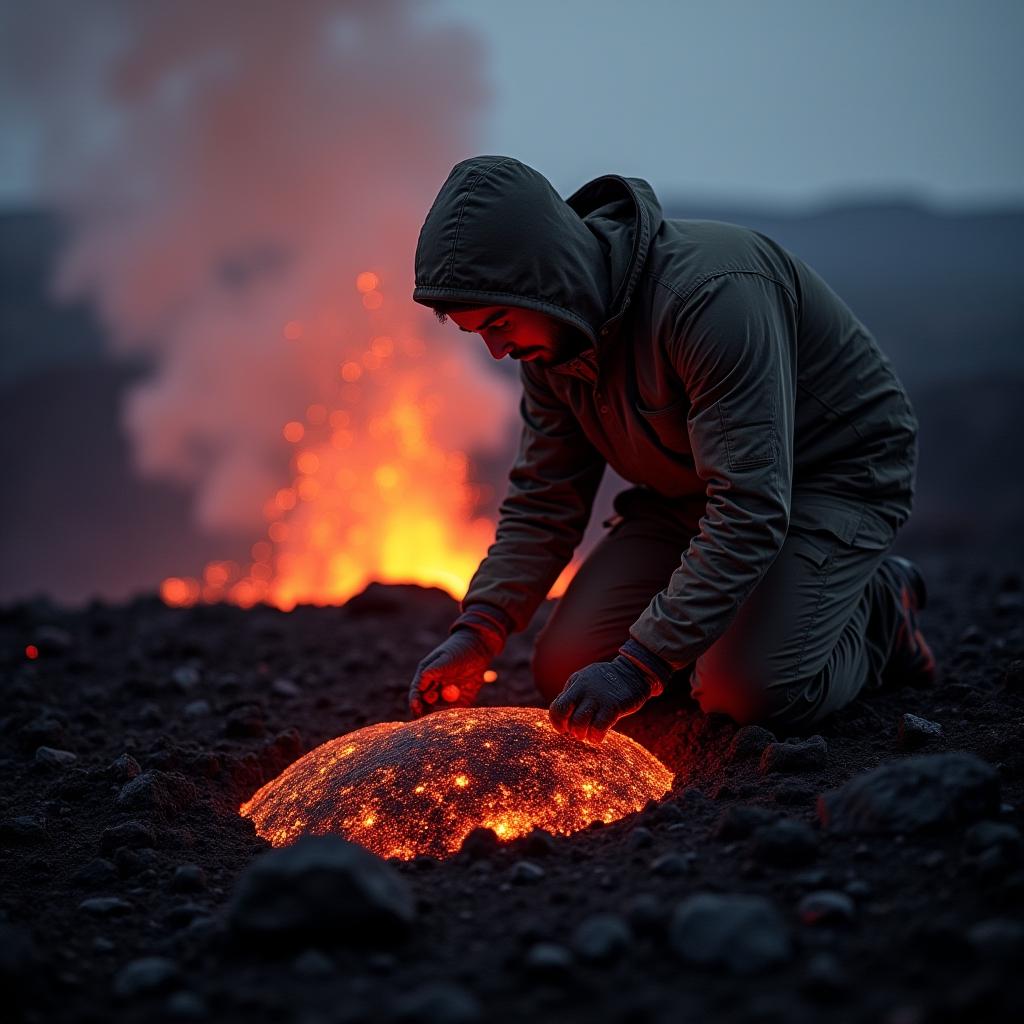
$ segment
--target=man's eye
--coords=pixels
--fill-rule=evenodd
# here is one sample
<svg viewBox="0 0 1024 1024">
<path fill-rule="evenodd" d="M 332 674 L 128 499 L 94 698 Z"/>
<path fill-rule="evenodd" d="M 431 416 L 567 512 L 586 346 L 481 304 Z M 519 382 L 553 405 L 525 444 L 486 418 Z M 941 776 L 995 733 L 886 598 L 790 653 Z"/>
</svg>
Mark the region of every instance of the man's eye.
<svg viewBox="0 0 1024 1024">
<path fill-rule="evenodd" d="M 491 326 L 497 330 L 506 330 L 509 326 L 509 322 L 506 318 L 506 320 L 497 321 Z"/>
</svg>

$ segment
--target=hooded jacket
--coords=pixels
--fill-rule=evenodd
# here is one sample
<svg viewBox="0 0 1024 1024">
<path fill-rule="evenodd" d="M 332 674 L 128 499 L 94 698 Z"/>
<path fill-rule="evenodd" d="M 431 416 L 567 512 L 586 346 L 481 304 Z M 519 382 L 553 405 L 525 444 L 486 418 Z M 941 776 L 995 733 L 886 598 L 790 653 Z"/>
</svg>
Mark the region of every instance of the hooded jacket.
<svg viewBox="0 0 1024 1024">
<path fill-rule="evenodd" d="M 522 362 L 521 439 L 499 515 L 496 538 L 471 581 L 462 608 L 489 612 L 513 632 L 524 628 L 581 540 L 605 466 L 683 508 L 700 510 L 699 528 L 668 582 L 629 629 L 632 641 L 675 672 L 691 663 L 721 635 L 776 558 L 791 523 L 830 535 L 849 545 L 886 549 L 912 509 L 917 457 L 917 419 L 894 369 L 867 329 L 809 265 L 760 232 L 724 222 L 667 218 L 647 181 L 613 175 L 599 176 L 564 201 L 541 174 L 512 157 L 480 156 L 455 165 L 425 219 L 416 253 L 414 301 L 523 306 L 567 322 L 582 332 L 588 344 L 578 356 L 552 367 Z"/>
</svg>

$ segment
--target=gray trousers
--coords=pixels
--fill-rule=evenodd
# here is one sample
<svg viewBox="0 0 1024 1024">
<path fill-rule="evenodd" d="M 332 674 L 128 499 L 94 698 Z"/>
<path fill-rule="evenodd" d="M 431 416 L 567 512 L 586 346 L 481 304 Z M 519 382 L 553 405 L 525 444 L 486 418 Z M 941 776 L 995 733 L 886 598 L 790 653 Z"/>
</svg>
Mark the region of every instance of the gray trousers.
<svg viewBox="0 0 1024 1024">
<path fill-rule="evenodd" d="M 791 523 L 784 545 L 758 586 L 751 592 L 726 630 L 693 664 L 676 673 L 671 686 L 687 686 L 703 712 L 722 712 L 741 724 L 758 723 L 802 732 L 852 701 L 862 690 L 880 685 L 900 620 L 899 581 L 883 560 L 887 550 L 851 545 L 828 531 L 804 529 Z M 635 489 L 618 495 L 615 508 L 622 514 L 581 566 L 537 639 L 533 659 L 534 678 L 546 703 L 556 697 L 573 671 L 593 662 L 612 659 L 629 634 L 629 627 L 666 583 L 698 529 L 704 502 L 687 507 Z"/>
</svg>

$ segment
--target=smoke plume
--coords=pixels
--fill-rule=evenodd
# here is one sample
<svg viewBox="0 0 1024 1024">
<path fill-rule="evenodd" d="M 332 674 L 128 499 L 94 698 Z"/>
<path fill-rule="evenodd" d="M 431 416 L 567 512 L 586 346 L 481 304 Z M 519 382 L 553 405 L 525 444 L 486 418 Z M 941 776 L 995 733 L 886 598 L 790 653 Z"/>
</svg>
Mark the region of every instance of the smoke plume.
<svg viewBox="0 0 1024 1024">
<path fill-rule="evenodd" d="M 164 591 L 171 601 L 224 596 L 243 601 L 339 600 L 373 577 L 463 586 L 494 526 L 479 515 L 489 491 L 474 481 L 470 455 L 496 451 L 505 443 L 513 402 L 509 381 L 486 368 L 479 352 L 410 301 L 413 250 L 428 205 L 454 161 L 468 155 L 485 99 L 479 41 L 417 0 L 230 0 L 153 3 L 95 0 L 87 5 L 38 1 L 7 11 L 2 79 L 6 99 L 37 127 L 35 171 L 43 199 L 63 213 L 71 230 L 55 286 L 63 297 L 89 296 L 101 313 L 115 358 L 147 360 L 152 372 L 129 396 L 123 415 L 139 471 L 193 488 L 195 515 L 206 530 L 252 536 L 252 565 L 215 564 Z"/>
</svg>

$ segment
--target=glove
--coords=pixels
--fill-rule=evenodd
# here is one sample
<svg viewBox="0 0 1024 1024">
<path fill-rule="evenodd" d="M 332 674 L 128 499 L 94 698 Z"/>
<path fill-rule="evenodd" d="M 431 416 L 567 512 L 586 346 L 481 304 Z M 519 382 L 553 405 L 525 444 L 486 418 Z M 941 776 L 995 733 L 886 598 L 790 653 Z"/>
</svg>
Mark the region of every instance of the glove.
<svg viewBox="0 0 1024 1024">
<path fill-rule="evenodd" d="M 637 662 L 622 653 L 609 662 L 596 662 L 574 673 L 549 707 L 549 718 L 556 731 L 596 744 L 603 741 L 608 730 L 620 719 L 639 710 L 649 698 L 663 692 L 660 680 Z"/>
<path fill-rule="evenodd" d="M 503 650 L 505 637 L 500 631 L 478 621 L 478 616 L 471 622 L 456 621 L 448 638 L 423 659 L 417 667 L 409 692 L 409 709 L 413 717 L 418 718 L 428 712 L 434 705 L 467 707 L 475 704 L 478 694 L 484 683 L 484 674 L 493 660 Z"/>
</svg>

